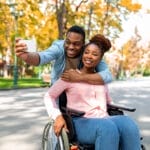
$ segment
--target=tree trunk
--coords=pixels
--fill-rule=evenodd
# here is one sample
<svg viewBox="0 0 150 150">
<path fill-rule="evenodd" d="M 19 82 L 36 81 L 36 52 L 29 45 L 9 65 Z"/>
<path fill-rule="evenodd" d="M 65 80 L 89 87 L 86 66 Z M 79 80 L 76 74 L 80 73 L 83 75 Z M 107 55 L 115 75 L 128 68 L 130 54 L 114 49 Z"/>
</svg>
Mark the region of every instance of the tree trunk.
<svg viewBox="0 0 150 150">
<path fill-rule="evenodd" d="M 67 19 L 66 21 L 66 11 L 65 0 L 63 0 L 62 4 L 60 1 L 59 4 L 57 0 L 56 2 L 56 6 L 57 20 L 58 27 L 59 33 L 58 37 L 59 39 L 63 39 L 65 32 Z"/>
</svg>

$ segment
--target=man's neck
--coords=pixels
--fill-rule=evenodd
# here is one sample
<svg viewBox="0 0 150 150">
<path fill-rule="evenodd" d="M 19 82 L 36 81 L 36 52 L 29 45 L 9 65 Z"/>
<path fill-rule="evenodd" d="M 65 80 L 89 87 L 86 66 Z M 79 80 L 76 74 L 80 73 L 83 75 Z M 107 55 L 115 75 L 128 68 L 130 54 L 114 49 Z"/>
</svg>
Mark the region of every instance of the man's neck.
<svg viewBox="0 0 150 150">
<path fill-rule="evenodd" d="M 77 69 L 77 68 L 79 61 L 79 57 L 72 58 L 66 57 L 66 63 L 65 70 L 72 69 Z"/>
</svg>

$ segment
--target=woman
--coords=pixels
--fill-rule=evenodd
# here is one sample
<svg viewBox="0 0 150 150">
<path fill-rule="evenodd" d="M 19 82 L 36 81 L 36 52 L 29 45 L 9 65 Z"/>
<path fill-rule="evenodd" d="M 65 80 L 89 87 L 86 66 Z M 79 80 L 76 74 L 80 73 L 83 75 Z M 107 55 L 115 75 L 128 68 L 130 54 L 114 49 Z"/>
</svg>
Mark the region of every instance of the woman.
<svg viewBox="0 0 150 150">
<path fill-rule="evenodd" d="M 81 143 L 90 144 L 95 144 L 95 150 L 118 150 L 120 146 L 121 150 L 140 150 L 140 140 L 139 131 L 136 125 L 129 117 L 125 116 L 108 116 L 107 111 L 107 103 L 110 102 L 106 86 L 104 85 L 93 85 L 85 83 L 72 83 L 64 81 L 60 79 L 48 90 L 45 96 L 45 102 L 46 106 L 49 116 L 55 120 L 54 125 L 54 133 L 58 136 L 60 132 L 63 127 L 67 129 L 66 124 L 56 103 L 56 100 L 63 91 L 65 91 L 67 95 L 67 107 L 73 109 L 85 111 L 85 115 L 83 117 L 73 118 L 73 121 L 77 136 L 77 140 Z M 96 34 L 85 47 L 82 58 L 83 66 L 79 71 L 82 74 L 90 73 L 91 74 L 95 72 L 95 67 L 101 60 L 105 52 L 111 48 L 111 44 L 109 40 L 102 35 Z"/>
</svg>

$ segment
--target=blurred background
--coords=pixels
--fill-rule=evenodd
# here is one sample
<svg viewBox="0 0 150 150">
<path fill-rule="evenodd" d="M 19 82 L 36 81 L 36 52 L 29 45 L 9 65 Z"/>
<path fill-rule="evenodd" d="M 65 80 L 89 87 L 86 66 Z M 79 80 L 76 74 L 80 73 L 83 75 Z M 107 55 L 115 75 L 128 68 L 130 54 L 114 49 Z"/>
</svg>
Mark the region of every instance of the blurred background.
<svg viewBox="0 0 150 150">
<path fill-rule="evenodd" d="M 37 50 L 41 51 L 49 47 L 54 40 L 59 39 L 63 39 L 68 28 L 75 24 L 83 26 L 86 32 L 86 42 L 92 36 L 97 33 L 105 34 L 111 41 L 113 46 L 109 52 L 105 55 L 105 59 L 108 64 L 115 80 L 122 80 L 127 78 L 131 78 L 145 76 L 150 76 L 150 29 L 148 28 L 150 25 L 150 3 L 148 0 L 56 0 L 4 0 L 0 0 L 0 88 L 14 88 L 31 86 L 32 87 L 44 86 L 48 83 L 50 78 L 51 64 L 49 64 L 39 67 L 29 66 L 19 59 L 14 54 L 15 37 L 20 37 L 24 39 L 35 39 L 37 43 Z"/>
</svg>

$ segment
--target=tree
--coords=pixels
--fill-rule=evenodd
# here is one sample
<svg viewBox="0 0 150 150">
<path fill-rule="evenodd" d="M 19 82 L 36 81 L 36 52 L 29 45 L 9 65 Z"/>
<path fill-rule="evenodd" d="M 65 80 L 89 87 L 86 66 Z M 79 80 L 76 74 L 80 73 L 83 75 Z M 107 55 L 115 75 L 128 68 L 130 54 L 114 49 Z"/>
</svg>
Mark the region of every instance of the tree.
<svg viewBox="0 0 150 150">
<path fill-rule="evenodd" d="M 98 0 L 93 0 L 95 1 L 87 0 L 44 0 L 21 0 L 23 1 L 16 0 L 17 4 L 16 7 L 17 11 L 23 10 L 24 14 L 23 16 L 18 18 L 18 35 L 23 38 L 32 38 L 34 37 L 37 41 L 39 51 L 40 50 L 47 48 L 56 38 L 63 39 L 67 29 L 71 26 L 75 24 L 81 25 L 85 28 L 87 35 L 88 40 L 92 35 L 97 33 L 101 33 L 110 37 L 114 40 L 122 30 L 121 22 L 123 17 L 127 16 L 131 12 L 135 12 L 140 9 L 140 5 L 133 4 L 131 0 L 104 0 L 106 1 Z M 9 7 L 6 4 L 6 0 L 2 0 L 0 3 L 0 20 L 5 20 L 0 22 L 1 31 L 0 34 L 0 40 L 2 41 L 0 44 L 0 50 L 4 56 L 5 49 L 9 46 L 11 47 L 13 42 L 12 41 L 16 33 L 15 33 L 13 28 L 14 24 L 13 17 L 11 16 Z M 20 66 L 22 62 L 19 59 Z"/>
</svg>

